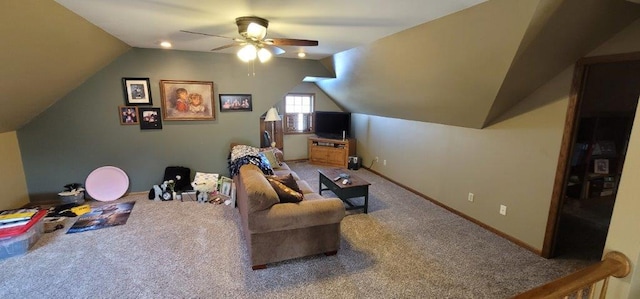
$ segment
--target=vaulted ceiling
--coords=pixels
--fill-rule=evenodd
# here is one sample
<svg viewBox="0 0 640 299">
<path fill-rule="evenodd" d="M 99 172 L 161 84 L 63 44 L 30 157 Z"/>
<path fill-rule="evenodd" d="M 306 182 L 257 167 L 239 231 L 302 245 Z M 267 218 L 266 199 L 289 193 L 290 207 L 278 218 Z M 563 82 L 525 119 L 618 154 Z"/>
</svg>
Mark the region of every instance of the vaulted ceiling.
<svg viewBox="0 0 640 299">
<path fill-rule="evenodd" d="M 337 79 L 324 80 L 316 83 L 348 111 L 375 115 L 475 128 L 483 128 L 499 120 L 504 113 L 549 80 L 640 17 L 640 6 L 623 0 L 604 1 L 600 0 L 492 0 L 459 12 L 386 37 L 367 45 L 339 53 L 322 62 L 335 69 Z"/>
<path fill-rule="evenodd" d="M 548 80 L 640 17 L 640 5 L 622 0 L 520 0 L 460 1 L 457 12 L 428 16 L 429 20 L 409 29 L 397 27 L 395 34 L 383 33 L 374 39 L 352 44 L 352 48 L 336 53 L 320 53 L 315 57 L 336 73 L 337 78 L 319 81 L 317 85 L 343 107 L 353 112 L 476 128 L 482 128 L 496 121 L 509 109 Z M 0 111 L 0 133 L 18 129 L 130 48 L 132 42 L 126 43 L 52 0 L 4 0 L 0 16 L 3 20 L 0 32 L 3 41 L 0 51 L 5 71 L 0 79 L 0 88 L 3 92 L 3 107 Z M 183 8 L 176 1 L 139 0 L 134 3 Z M 325 26 L 324 32 L 334 35 L 336 39 L 349 39 L 333 26 Z M 390 5 L 368 5 L 367 13 L 373 16 Z M 331 20 L 313 18 L 313 10 L 305 10 L 306 19 L 329 25 Z M 389 20 L 375 24 L 369 19 L 369 27 L 394 26 L 400 23 Z M 250 1 L 238 1 L 248 7 L 265 7 Z M 342 18 L 343 27 L 357 27 L 368 24 L 346 24 Z M 119 3 L 125 11 L 129 1 L 109 1 Z M 61 0 L 62 3 L 82 3 L 86 1 Z M 166 13 L 149 10 L 144 13 L 150 15 Z M 285 7 L 288 1 L 282 0 L 273 2 Z M 328 1 L 326 5 L 340 5 L 341 1 Z M 233 10 L 231 19 L 244 12 Z M 428 3 L 450 2 L 445 0 L 432 0 Z M 290 18 L 296 11 L 286 11 Z"/>
</svg>

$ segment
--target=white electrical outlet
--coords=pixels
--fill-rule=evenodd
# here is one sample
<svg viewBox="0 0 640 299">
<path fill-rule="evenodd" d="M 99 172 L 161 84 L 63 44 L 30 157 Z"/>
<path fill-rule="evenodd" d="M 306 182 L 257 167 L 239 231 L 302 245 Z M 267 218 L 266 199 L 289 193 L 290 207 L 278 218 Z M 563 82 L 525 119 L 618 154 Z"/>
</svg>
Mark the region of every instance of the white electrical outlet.
<svg viewBox="0 0 640 299">
<path fill-rule="evenodd" d="M 386 166 L 386 162 L 387 164 L 386 160 L 387 159 L 383 160 L 383 166 Z"/>
<path fill-rule="evenodd" d="M 376 156 L 374 159 L 374 160 L 376 163 L 379 162 L 379 157 Z"/>
<path fill-rule="evenodd" d="M 474 200 L 474 195 L 473 193 L 469 193 L 468 196 L 468 201 L 473 202 Z"/>
<path fill-rule="evenodd" d="M 506 215 L 507 211 L 507 206 L 503 205 L 500 205 L 500 208 L 499 213 L 502 215 Z"/>
</svg>

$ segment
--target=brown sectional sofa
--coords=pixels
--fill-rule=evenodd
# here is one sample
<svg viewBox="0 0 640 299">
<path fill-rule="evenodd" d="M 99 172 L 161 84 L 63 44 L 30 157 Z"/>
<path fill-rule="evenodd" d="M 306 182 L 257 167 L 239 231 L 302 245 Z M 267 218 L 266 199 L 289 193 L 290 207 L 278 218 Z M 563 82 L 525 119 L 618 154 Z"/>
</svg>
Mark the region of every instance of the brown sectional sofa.
<svg viewBox="0 0 640 299">
<path fill-rule="evenodd" d="M 251 265 L 254 270 L 265 268 L 266 264 L 300 257 L 325 253 L 331 255 L 336 253 L 340 246 L 340 223 L 345 215 L 345 209 L 341 200 L 337 198 L 324 198 L 315 192 L 306 181 L 300 180 L 297 174 L 290 169 L 286 163 L 282 163 L 281 168 L 274 169 L 275 175 L 285 175 L 291 173 L 304 195 L 304 199 L 299 203 L 279 203 L 278 196 L 259 168 L 252 164 L 247 164 L 240 167 L 239 174 L 233 177 L 236 187 L 237 204 L 241 218 L 242 228 L 249 253 Z"/>
</svg>

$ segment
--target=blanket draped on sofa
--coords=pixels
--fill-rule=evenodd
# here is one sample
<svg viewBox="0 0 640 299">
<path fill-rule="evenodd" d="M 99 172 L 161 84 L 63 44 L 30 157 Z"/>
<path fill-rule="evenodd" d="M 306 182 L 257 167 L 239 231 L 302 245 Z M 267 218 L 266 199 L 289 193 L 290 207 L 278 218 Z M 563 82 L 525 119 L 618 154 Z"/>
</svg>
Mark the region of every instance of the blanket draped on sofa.
<svg viewBox="0 0 640 299">
<path fill-rule="evenodd" d="M 242 145 L 234 146 L 229 156 L 228 162 L 228 166 L 230 173 L 231 177 L 235 176 L 239 174 L 239 170 L 243 165 L 252 164 L 257 166 L 264 174 L 269 175 L 274 175 L 273 170 L 266 159 L 260 156 L 259 152 L 257 148 L 250 147 Z"/>
</svg>

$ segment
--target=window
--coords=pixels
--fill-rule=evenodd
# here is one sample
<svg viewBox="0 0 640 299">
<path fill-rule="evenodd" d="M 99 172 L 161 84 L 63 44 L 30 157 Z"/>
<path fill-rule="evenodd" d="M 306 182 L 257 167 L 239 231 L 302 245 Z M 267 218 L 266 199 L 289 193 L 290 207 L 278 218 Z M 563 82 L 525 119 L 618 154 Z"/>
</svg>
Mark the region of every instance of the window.
<svg viewBox="0 0 640 299">
<path fill-rule="evenodd" d="M 285 96 L 285 134 L 302 133 L 312 133 L 313 131 L 314 94 L 296 94 L 292 93 Z"/>
</svg>

